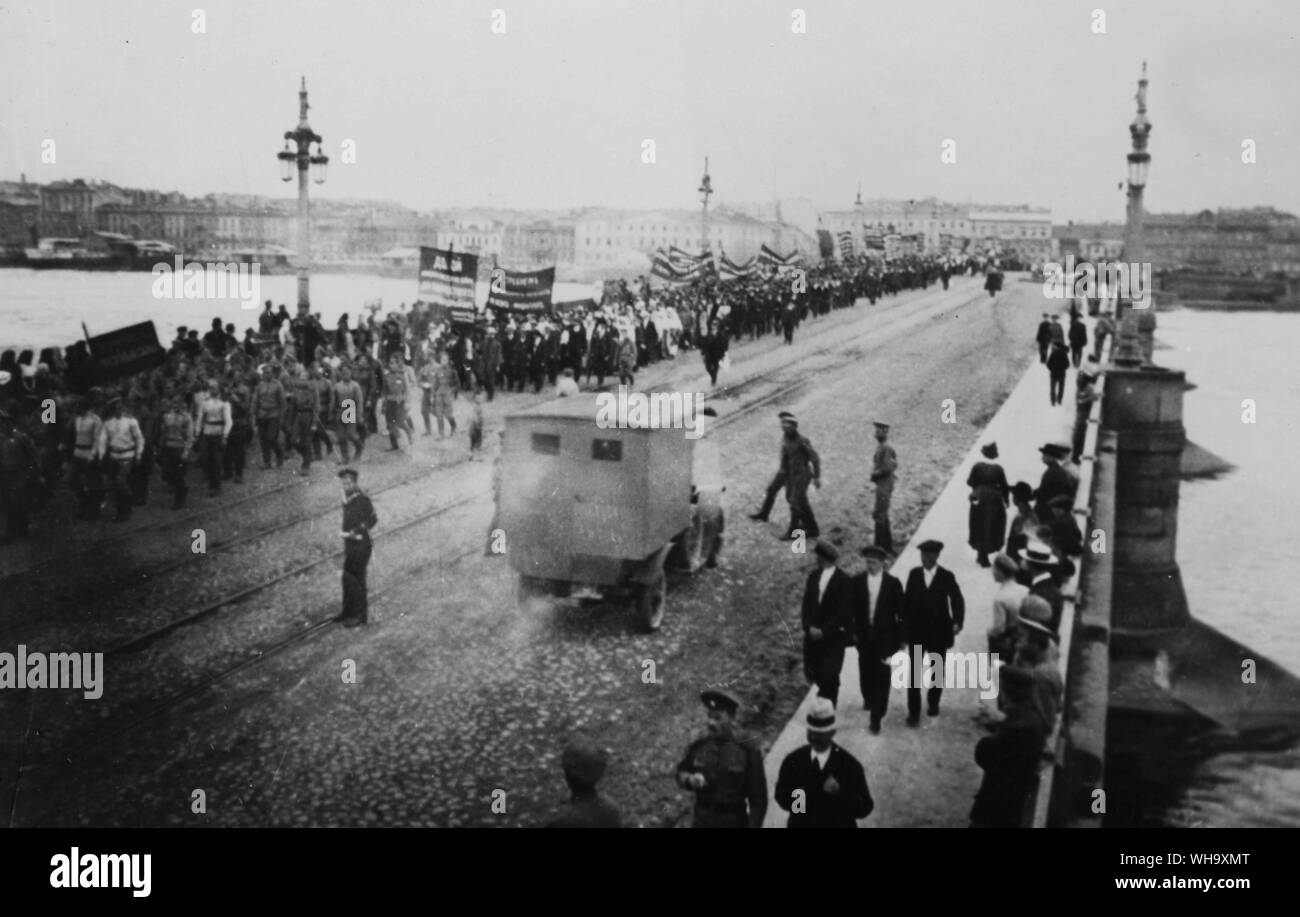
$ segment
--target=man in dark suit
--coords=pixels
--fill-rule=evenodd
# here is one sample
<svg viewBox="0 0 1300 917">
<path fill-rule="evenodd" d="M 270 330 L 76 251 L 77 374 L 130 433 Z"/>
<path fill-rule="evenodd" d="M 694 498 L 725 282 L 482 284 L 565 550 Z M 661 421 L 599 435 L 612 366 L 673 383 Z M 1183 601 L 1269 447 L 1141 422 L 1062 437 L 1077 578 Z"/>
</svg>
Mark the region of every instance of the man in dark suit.
<svg viewBox="0 0 1300 917">
<path fill-rule="evenodd" d="M 866 558 L 867 570 L 852 578 L 855 643 L 858 649 L 858 668 L 865 709 L 870 712 L 870 732 L 879 733 L 889 700 L 891 671 L 888 659 L 902 648 L 903 592 L 902 583 L 883 569 L 887 554 L 883 548 L 874 545 L 862 549 L 861 553 Z"/>
<path fill-rule="evenodd" d="M 1051 324 L 1048 313 L 1043 313 L 1042 320 L 1037 328 L 1036 340 L 1040 356 L 1040 363 L 1046 363 L 1048 347 L 1052 339 Z"/>
<path fill-rule="evenodd" d="M 953 645 L 955 636 L 962 629 L 964 622 L 964 600 L 953 572 L 936 564 L 944 544 L 934 540 L 928 540 L 919 545 L 923 564 L 910 571 L 906 584 L 904 600 L 904 631 L 912 659 L 911 683 L 907 690 L 909 715 L 907 720 L 908 726 L 918 726 L 920 717 L 922 673 L 918 663 L 924 661 L 927 653 L 937 654 L 938 658 L 935 665 L 936 685 L 927 689 L 927 711 L 930 716 L 938 716 L 944 676 L 943 656 Z"/>
<path fill-rule="evenodd" d="M 1052 444 L 1046 444 L 1039 449 L 1045 469 L 1035 494 L 1034 510 L 1040 521 L 1045 524 L 1050 524 L 1053 516 L 1050 506 L 1051 501 L 1056 497 L 1064 495 L 1073 499 L 1077 484 L 1060 463 L 1070 454 L 1070 448 Z"/>
<path fill-rule="evenodd" d="M 780 807 L 790 813 L 787 824 L 788 828 L 855 828 L 857 819 L 866 818 L 874 808 L 863 766 L 854 756 L 833 742 L 836 727 L 834 705 L 826 698 L 816 698 L 807 715 L 807 744 L 789 753 L 781 764 L 775 790 L 775 800 Z"/>
<path fill-rule="evenodd" d="M 850 577 L 837 567 L 838 551 L 827 542 L 819 541 L 814 549 L 819 567 L 808 575 L 801 611 L 801 621 L 804 632 L 804 671 L 809 682 L 817 685 L 819 694 L 835 704 L 837 700 L 845 647 L 851 637 L 852 617 L 852 583 Z"/>
</svg>

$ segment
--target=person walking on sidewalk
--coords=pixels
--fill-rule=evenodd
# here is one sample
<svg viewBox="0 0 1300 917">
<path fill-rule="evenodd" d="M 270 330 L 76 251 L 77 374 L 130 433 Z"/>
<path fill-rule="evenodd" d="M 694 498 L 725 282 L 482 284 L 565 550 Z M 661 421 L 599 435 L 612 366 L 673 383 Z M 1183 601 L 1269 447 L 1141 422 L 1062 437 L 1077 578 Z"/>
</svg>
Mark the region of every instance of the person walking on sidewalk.
<svg viewBox="0 0 1300 917">
<path fill-rule="evenodd" d="M 343 520 L 340 534 L 344 541 L 345 556 L 342 577 L 343 609 L 339 619 L 345 627 L 353 627 L 368 623 L 368 607 L 366 573 L 372 550 L 371 530 L 379 523 L 370 498 L 362 492 L 357 484 L 358 472 L 350 467 L 337 472 L 343 486 Z"/>
<path fill-rule="evenodd" d="M 876 421 L 874 425 L 875 429 L 875 437 L 878 443 L 873 459 L 872 473 L 870 479 L 875 487 L 875 499 L 873 513 L 875 544 L 889 553 L 893 553 L 892 534 L 890 520 L 890 507 L 898 462 L 895 450 L 887 441 L 891 426 L 887 423 Z"/>
<path fill-rule="evenodd" d="M 1088 335 L 1086 327 L 1077 315 L 1072 315 L 1068 332 L 1068 342 L 1071 354 L 1072 365 L 1076 368 L 1080 367 L 1083 351 L 1087 344 Z"/>
<path fill-rule="evenodd" d="M 999 454 L 996 443 L 987 443 L 980 451 L 987 461 L 976 462 L 968 475 L 967 485 L 971 487 L 969 517 L 969 544 L 977 553 L 977 563 L 982 567 L 990 567 L 989 554 L 998 552 L 1005 544 L 1006 520 L 1006 511 L 1010 501 L 1010 488 L 1002 466 L 996 463 Z"/>
<path fill-rule="evenodd" d="M 740 703 L 735 696 L 722 689 L 707 689 L 700 696 L 707 710 L 707 735 L 692 742 L 675 770 L 678 786 L 695 792 L 693 828 L 761 828 L 768 804 L 766 776 L 761 752 L 754 741 L 737 730 L 735 720 Z"/>
<path fill-rule="evenodd" d="M 1048 349 L 1052 339 L 1051 330 L 1051 324 L 1048 313 L 1042 313 L 1042 320 L 1037 328 L 1036 340 L 1040 357 L 1040 363 L 1046 364 Z"/>
<path fill-rule="evenodd" d="M 808 489 L 810 485 L 820 489 L 820 457 L 809 440 L 798 432 L 798 422 L 793 414 L 788 414 L 782 421 L 784 436 L 782 448 L 782 467 L 785 477 L 786 498 L 790 508 L 790 527 L 782 539 L 789 541 L 799 530 L 808 538 L 818 538 L 820 531 L 808 498 Z"/>
<path fill-rule="evenodd" d="M 1095 386 L 1100 366 L 1090 358 L 1079 370 L 1076 376 L 1076 415 L 1072 435 L 1072 461 L 1076 464 L 1080 463 L 1087 433 L 1087 427 L 1093 404 L 1100 397 Z"/>
<path fill-rule="evenodd" d="M 807 744 L 789 753 L 781 763 L 775 790 L 775 800 L 782 809 L 790 813 L 787 823 L 788 828 L 857 828 L 857 820 L 867 818 L 874 808 L 864 768 L 859 760 L 833 741 L 836 730 L 835 706 L 823 697 L 813 701 L 806 716 Z"/>
<path fill-rule="evenodd" d="M 778 470 L 766 490 L 764 501 L 758 513 L 751 514 L 749 518 L 758 521 L 767 522 L 777 495 L 786 485 L 785 456 L 784 440 L 778 457 L 779 465 Z M 791 412 L 782 411 L 778 415 L 784 435 L 786 419 L 794 420 L 794 416 Z"/>
<path fill-rule="evenodd" d="M 1070 365 L 1068 352 L 1065 345 L 1053 343 L 1047 361 L 1047 367 L 1049 371 L 1049 398 L 1051 406 L 1056 406 L 1062 403 L 1065 387 L 1066 374 Z"/>
<path fill-rule="evenodd" d="M 927 693 L 927 712 L 930 717 L 938 716 L 944 678 L 944 658 L 964 624 L 964 599 L 956 579 L 951 571 L 936 564 L 944 543 L 934 540 L 927 540 L 919 545 L 922 563 L 910 571 L 906 584 L 904 600 L 904 622 L 905 638 L 910 647 L 912 670 L 907 695 L 909 716 L 907 720 L 908 726 L 917 726 L 920 720 L 922 676 L 918 662 L 924 663 L 929 653 L 937 656 L 933 668 L 935 681 Z"/>
<path fill-rule="evenodd" d="M 891 685 L 890 657 L 903 648 L 903 585 L 897 578 L 883 569 L 888 556 L 881 547 L 873 545 L 861 550 L 868 569 L 852 578 L 852 602 L 854 617 L 854 635 L 858 653 L 858 668 L 864 707 L 870 714 L 870 732 L 878 734 L 887 709 Z"/>
<path fill-rule="evenodd" d="M 801 609 L 801 622 L 804 633 L 803 658 L 805 675 L 808 681 L 817 686 L 819 695 L 830 700 L 833 704 L 837 702 L 846 644 L 851 641 L 853 624 L 853 585 L 849 577 L 837 567 L 838 550 L 828 542 L 818 541 L 814 550 L 819 564 L 807 577 Z"/>
</svg>

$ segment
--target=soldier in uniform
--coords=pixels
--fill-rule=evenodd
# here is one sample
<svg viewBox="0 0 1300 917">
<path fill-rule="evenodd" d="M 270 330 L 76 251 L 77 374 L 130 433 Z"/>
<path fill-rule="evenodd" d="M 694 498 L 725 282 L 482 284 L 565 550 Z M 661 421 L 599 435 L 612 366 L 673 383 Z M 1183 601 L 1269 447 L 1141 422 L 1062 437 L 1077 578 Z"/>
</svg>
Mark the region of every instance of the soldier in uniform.
<svg viewBox="0 0 1300 917">
<path fill-rule="evenodd" d="M 173 509 L 181 509 L 184 505 L 188 490 L 185 480 L 186 466 L 194 436 L 192 419 L 183 407 L 183 398 L 175 397 L 167 402 L 166 410 L 159 420 L 154 438 L 159 443 L 160 451 L 159 459 L 163 481 L 170 486 L 173 492 Z"/>
<path fill-rule="evenodd" d="M 302 462 L 298 475 L 308 476 L 313 457 L 312 434 L 318 407 L 318 395 L 308 379 L 304 364 L 297 364 L 286 385 L 287 437 L 290 448 L 295 448 L 300 454 Z"/>
<path fill-rule="evenodd" d="M 886 423 L 878 421 L 874 423 L 875 435 L 878 445 L 873 457 L 873 465 L 870 480 L 875 486 L 875 502 L 873 512 L 875 535 L 875 544 L 888 552 L 893 553 L 892 535 L 889 515 L 897 465 L 897 457 L 894 449 L 887 441 L 890 425 Z"/>
<path fill-rule="evenodd" d="M 388 368 L 384 373 L 384 414 L 390 441 L 390 451 L 396 451 L 399 447 L 399 432 L 405 430 L 412 445 L 413 430 L 406 412 L 407 386 L 406 371 L 399 354 L 393 354 L 390 359 Z"/>
<path fill-rule="evenodd" d="M 574 740 L 565 747 L 561 760 L 565 781 L 572 795 L 569 802 L 560 813 L 545 824 L 549 828 L 621 828 L 621 819 L 618 809 L 598 793 L 597 786 L 607 767 L 607 754 L 586 740 Z"/>
<path fill-rule="evenodd" d="M 345 363 L 339 368 L 337 380 L 333 385 L 335 412 L 333 423 L 338 446 L 340 464 L 346 464 L 352 460 L 349 454 L 349 446 L 355 447 L 355 457 L 359 461 L 364 448 L 364 440 L 361 434 L 365 405 L 365 398 L 361 385 L 353 380 L 350 366 Z"/>
<path fill-rule="evenodd" d="M 78 502 L 78 519 L 92 519 L 98 516 L 103 499 L 102 477 L 95 456 L 99 438 L 103 423 L 98 412 L 98 389 L 92 389 L 90 395 L 78 404 L 78 412 L 69 429 L 65 449 L 71 453 L 72 462 L 69 474 L 69 485 Z"/>
<path fill-rule="evenodd" d="M 761 828 L 767 807 L 767 786 L 761 751 L 755 742 L 737 731 L 734 720 L 741 702 L 725 690 L 710 689 L 702 692 L 701 699 L 708 710 L 707 735 L 690 743 L 675 773 L 678 785 L 695 793 L 694 828 Z"/>
<path fill-rule="evenodd" d="M 262 457 L 262 468 L 269 471 L 271 454 L 275 452 L 277 468 L 282 466 L 284 461 L 284 450 L 280 441 L 280 424 L 286 410 L 286 395 L 284 387 L 274 376 L 271 365 L 262 365 L 261 378 L 253 392 L 252 409 L 256 422 Z"/>
<path fill-rule="evenodd" d="M 221 397 L 219 381 L 214 378 L 208 382 L 208 393 L 197 409 L 195 430 L 198 452 L 209 485 L 209 496 L 217 496 L 220 491 L 222 476 L 222 466 L 226 445 L 232 426 L 230 403 Z"/>
<path fill-rule="evenodd" d="M 144 453 L 144 437 L 135 417 L 123 416 L 121 398 L 113 398 L 108 405 L 108 418 L 102 426 L 95 457 L 103 462 L 107 470 L 108 481 L 114 493 L 116 512 L 113 521 L 123 522 L 130 518 L 132 510 L 132 496 L 127 482 L 132 468 Z"/>
<path fill-rule="evenodd" d="M 344 468 L 338 473 L 343 489 L 343 521 L 340 535 L 344 540 L 345 556 L 342 576 L 343 610 L 338 619 L 347 627 L 354 627 L 367 623 L 368 615 L 366 572 L 372 549 L 370 531 L 377 525 L 378 520 L 371 501 L 360 489 L 357 483 L 358 472 L 351 468 Z"/>
<path fill-rule="evenodd" d="M 236 377 L 229 390 L 229 401 L 231 416 L 231 429 L 227 439 L 223 462 L 223 478 L 229 481 L 233 476 L 234 484 L 242 484 L 246 461 L 247 448 L 253 437 L 253 427 L 251 411 L 252 396 L 249 387 Z"/>
<path fill-rule="evenodd" d="M 819 529 L 807 495 L 809 484 L 820 489 L 820 457 L 807 438 L 799 434 L 797 420 L 792 413 L 781 418 L 784 434 L 782 446 L 782 470 L 785 476 L 786 494 L 791 516 L 789 528 L 782 540 L 790 540 L 797 530 L 802 530 L 809 539 L 818 537 Z"/>
<path fill-rule="evenodd" d="M 28 491 L 40 482 L 39 457 L 34 443 L 28 435 L 17 427 L 13 417 L 4 407 L 0 405 L 0 507 L 6 515 L 5 543 L 29 534 L 28 515 Z"/>
<path fill-rule="evenodd" d="M 786 478 L 784 458 L 784 447 L 778 456 L 779 464 L 778 470 L 767 488 L 763 504 L 758 512 L 749 516 L 752 520 L 768 522 L 770 512 L 774 505 L 777 494 L 786 486 Z M 793 414 L 784 411 L 777 414 L 783 429 L 786 420 L 795 418 Z"/>
</svg>

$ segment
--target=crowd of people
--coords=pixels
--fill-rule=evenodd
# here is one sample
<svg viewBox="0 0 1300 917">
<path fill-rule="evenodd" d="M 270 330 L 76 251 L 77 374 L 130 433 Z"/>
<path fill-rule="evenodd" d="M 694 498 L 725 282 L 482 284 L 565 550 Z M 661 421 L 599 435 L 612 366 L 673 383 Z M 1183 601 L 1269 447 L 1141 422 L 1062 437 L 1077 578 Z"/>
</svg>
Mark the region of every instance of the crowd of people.
<svg viewBox="0 0 1300 917">
<path fill-rule="evenodd" d="M 214 317 L 209 331 L 179 327 L 159 366 L 105 382 L 84 346 L 0 354 L 0 507 L 6 516 L 6 539 L 27 535 L 31 510 L 42 511 L 63 480 L 76 498 L 78 519 L 98 519 L 111 493 L 113 520 L 123 521 L 148 501 L 155 468 L 176 509 L 187 506 L 189 469 L 198 469 L 212 498 L 227 484 L 242 485 L 250 448 L 260 455 L 262 470 L 278 469 L 296 452 L 300 475 L 328 457 L 343 465 L 360 460 L 370 436 L 384 431 L 392 451 L 415 442 L 410 403 L 416 392 L 425 436 L 457 434 L 456 400 L 469 401 L 468 439 L 472 454 L 482 445 L 482 398 L 492 402 L 498 392 L 566 390 L 616 379 L 631 386 L 638 370 L 687 350 L 698 350 L 715 385 L 731 341 L 781 332 L 789 342 L 802 321 L 855 303 L 942 281 L 957 271 L 977 271 L 981 265 L 911 257 L 885 264 L 862 258 L 792 272 L 773 269 L 739 280 L 721 281 L 714 275 L 688 286 L 652 288 L 648 277 L 612 284 L 596 306 L 532 315 L 498 312 L 470 324 L 452 323 L 423 302 L 379 315 L 382 305 L 370 302 L 355 322 L 345 313 L 331 330 L 303 305 L 296 315 L 269 302 L 240 339 L 235 325 Z"/>
</svg>

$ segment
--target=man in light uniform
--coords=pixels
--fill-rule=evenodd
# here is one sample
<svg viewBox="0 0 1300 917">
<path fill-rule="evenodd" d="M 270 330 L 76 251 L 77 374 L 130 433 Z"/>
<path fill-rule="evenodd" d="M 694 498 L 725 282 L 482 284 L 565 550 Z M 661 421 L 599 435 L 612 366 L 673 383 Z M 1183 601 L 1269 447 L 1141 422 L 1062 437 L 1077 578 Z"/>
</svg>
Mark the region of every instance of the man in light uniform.
<svg viewBox="0 0 1300 917">
<path fill-rule="evenodd" d="M 195 430 L 197 451 L 208 482 L 210 496 L 218 496 L 220 491 L 226 442 L 233 425 L 230 404 L 221 396 L 220 383 L 216 378 L 208 381 L 207 393 L 199 405 L 196 413 Z"/>
<path fill-rule="evenodd" d="M 122 415 L 122 403 L 120 398 L 113 398 L 108 405 L 108 418 L 103 424 L 95 454 L 95 458 L 103 462 L 114 495 L 116 511 L 113 521 L 123 522 L 130 518 L 132 508 L 132 497 L 128 483 L 129 475 L 136 462 L 143 458 L 145 439 L 136 418 Z"/>
</svg>

